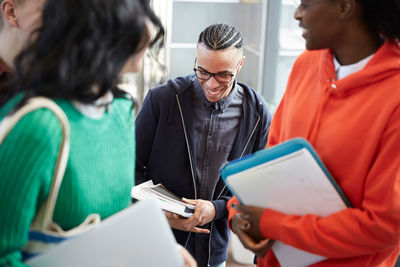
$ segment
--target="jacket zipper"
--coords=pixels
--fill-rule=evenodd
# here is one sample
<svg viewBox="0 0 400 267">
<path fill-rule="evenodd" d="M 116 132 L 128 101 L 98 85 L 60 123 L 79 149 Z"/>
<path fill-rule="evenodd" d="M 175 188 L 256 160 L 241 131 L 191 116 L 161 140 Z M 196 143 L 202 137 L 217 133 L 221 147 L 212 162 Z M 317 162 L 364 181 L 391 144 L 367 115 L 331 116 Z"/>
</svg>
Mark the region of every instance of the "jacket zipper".
<svg viewBox="0 0 400 267">
<path fill-rule="evenodd" d="M 250 141 L 253 136 L 258 125 L 260 121 L 260 116 L 258 116 L 258 118 L 254 128 L 253 129 L 249 138 L 240 156 L 240 158 L 244 156 L 243 155 Z M 211 247 L 211 239 L 213 228 L 213 220 L 211 223 L 210 233 L 209 244 L 209 250 L 207 266 L 210 266 Z M 219 194 L 217 198 L 218 199 L 222 194 L 226 187 L 226 185 L 225 185 Z"/>
<path fill-rule="evenodd" d="M 194 188 L 195 195 L 195 199 L 197 199 L 197 193 L 196 184 L 194 178 L 194 174 L 192 160 L 191 153 L 190 149 L 187 135 L 185 122 L 184 121 L 183 114 L 179 100 L 178 95 L 176 95 L 176 98 L 182 121 L 185 138 L 185 142 L 186 141 L 189 158 L 191 171 L 192 175 L 192 179 Z M 186 249 L 186 247 L 191 235 L 191 233 L 190 231 L 186 240 L 184 248 L 185 247 Z"/>
<path fill-rule="evenodd" d="M 189 158 L 193 184 L 195 193 L 195 199 L 197 199 L 197 191 L 194 178 L 194 173 L 193 169 L 191 153 L 190 149 L 186 130 L 186 126 L 184 121 L 183 114 L 178 95 L 176 95 L 177 104 L 179 109 L 185 137 L 185 139 L 187 146 Z M 254 128 L 253 129 L 249 138 L 240 156 L 240 158 L 242 157 L 250 141 L 253 136 L 260 121 L 260 116 L 258 116 L 258 118 Z M 209 246 L 207 266 L 210 266 L 211 246 L 211 239 L 213 228 L 214 223 L 212 221 L 211 223 L 209 239 Z M 191 235 L 190 231 L 189 234 L 185 243 L 185 249 L 186 247 Z M 218 199 L 226 188 L 226 184 L 219 194 L 217 198 Z"/>
<path fill-rule="evenodd" d="M 259 116 L 256 123 L 255 127 L 254 127 L 248 140 L 239 158 L 243 157 L 243 155 L 252 137 L 253 136 L 256 129 L 258 125 L 260 120 L 260 116 Z M 226 186 L 227 185 L 225 185 L 220 193 L 217 198 L 218 199 L 221 195 L 224 190 L 225 190 Z"/>
</svg>

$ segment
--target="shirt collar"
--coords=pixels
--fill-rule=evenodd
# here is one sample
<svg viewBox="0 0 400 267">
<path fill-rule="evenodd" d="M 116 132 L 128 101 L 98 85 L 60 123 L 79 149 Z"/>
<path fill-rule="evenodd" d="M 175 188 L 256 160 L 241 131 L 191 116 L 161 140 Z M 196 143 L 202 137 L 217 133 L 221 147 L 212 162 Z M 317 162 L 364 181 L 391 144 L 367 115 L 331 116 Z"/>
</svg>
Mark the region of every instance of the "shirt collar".
<svg viewBox="0 0 400 267">
<path fill-rule="evenodd" d="M 195 79 L 194 84 L 193 82 L 194 88 L 195 96 L 200 102 L 202 109 L 204 110 L 210 107 L 211 105 L 215 110 L 220 109 L 224 113 L 229 106 L 237 92 L 238 91 L 237 86 L 236 79 L 233 84 L 233 88 L 227 97 L 224 98 L 215 103 L 209 102 L 205 96 L 203 92 L 202 88 L 198 80 L 199 79 Z"/>
<path fill-rule="evenodd" d="M 371 54 L 371 55 L 353 64 L 347 65 L 341 65 L 338 61 L 334 55 L 333 58 L 335 69 L 336 78 L 339 80 L 344 78 L 358 71 L 362 70 L 373 56 L 375 54 Z"/>
<path fill-rule="evenodd" d="M 78 101 L 72 101 L 73 106 L 81 113 L 86 116 L 92 119 L 101 119 L 106 111 L 110 111 L 111 109 L 111 105 L 114 98 L 112 92 L 108 91 L 105 95 L 99 98 L 94 102 L 89 104 L 80 102 Z"/>
</svg>

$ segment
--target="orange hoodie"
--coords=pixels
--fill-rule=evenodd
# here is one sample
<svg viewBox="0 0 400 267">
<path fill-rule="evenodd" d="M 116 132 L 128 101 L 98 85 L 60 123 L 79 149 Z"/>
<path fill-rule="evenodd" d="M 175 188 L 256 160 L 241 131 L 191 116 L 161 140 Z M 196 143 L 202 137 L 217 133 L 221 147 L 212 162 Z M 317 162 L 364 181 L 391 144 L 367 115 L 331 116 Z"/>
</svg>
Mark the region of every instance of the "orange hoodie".
<svg viewBox="0 0 400 267">
<path fill-rule="evenodd" d="M 306 51 L 297 59 L 290 76 L 285 94 L 273 118 L 269 134 L 269 147 L 295 137 L 305 137 L 314 147 L 323 161 L 350 201 L 353 207 L 323 218 L 313 215 L 300 216 L 283 214 L 269 209 L 264 210 L 260 223 L 260 229 L 264 237 L 278 240 L 295 247 L 330 258 L 312 266 L 393 266 L 400 250 L 400 87 L 400 45 L 386 42 L 375 54 L 363 70 L 336 81 L 332 53 L 328 50 Z M 258 266 L 280 266 L 270 250 L 265 257 L 259 260 Z"/>
</svg>

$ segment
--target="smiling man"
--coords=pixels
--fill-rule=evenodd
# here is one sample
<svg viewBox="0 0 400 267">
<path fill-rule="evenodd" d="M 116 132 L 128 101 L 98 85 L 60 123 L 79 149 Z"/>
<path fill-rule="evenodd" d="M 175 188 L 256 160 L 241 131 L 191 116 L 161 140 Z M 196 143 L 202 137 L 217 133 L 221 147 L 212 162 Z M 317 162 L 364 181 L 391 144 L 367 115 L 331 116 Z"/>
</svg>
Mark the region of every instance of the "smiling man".
<svg viewBox="0 0 400 267">
<path fill-rule="evenodd" d="M 255 91 L 246 85 L 236 81 L 236 77 L 244 63 L 242 34 L 234 27 L 224 24 L 215 24 L 206 28 L 199 36 L 194 63 L 194 74 L 170 80 L 165 84 L 149 90 L 136 121 L 137 160 L 136 165 L 136 184 L 152 179 L 154 183 L 161 183 L 178 196 L 186 198 L 185 202 L 196 205 L 195 213 L 191 218 L 185 219 L 170 213 L 165 213 L 178 242 L 187 248 L 195 258 L 200 266 L 225 266 L 229 235 L 226 204 L 230 197 L 228 191 L 220 177 L 219 170 L 225 162 L 238 158 L 264 148 L 266 144 L 271 117 L 263 100 Z"/>
</svg>

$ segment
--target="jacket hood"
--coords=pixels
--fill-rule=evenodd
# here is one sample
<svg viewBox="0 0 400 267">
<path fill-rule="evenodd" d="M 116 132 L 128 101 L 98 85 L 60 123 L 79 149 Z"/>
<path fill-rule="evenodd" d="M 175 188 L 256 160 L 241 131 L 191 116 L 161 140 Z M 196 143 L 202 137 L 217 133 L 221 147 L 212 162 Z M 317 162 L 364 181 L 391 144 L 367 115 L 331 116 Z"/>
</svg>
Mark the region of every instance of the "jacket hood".
<svg viewBox="0 0 400 267">
<path fill-rule="evenodd" d="M 194 74 L 189 75 L 180 77 L 179 77 L 175 79 L 170 79 L 166 82 L 174 89 L 174 91 L 178 94 L 185 90 L 193 84 L 193 82 L 196 78 Z"/>
<path fill-rule="evenodd" d="M 394 43 L 387 40 L 376 52 L 364 68 L 363 71 L 356 72 L 340 80 L 336 80 L 335 83 L 338 95 L 346 94 L 358 88 L 363 88 L 369 84 L 373 84 L 390 77 L 398 75 L 400 79 L 400 45 L 398 42 Z M 321 83 L 329 79 L 334 79 L 335 75 L 332 52 L 329 50 L 324 50 L 321 54 L 320 60 L 321 72 Z"/>
</svg>

